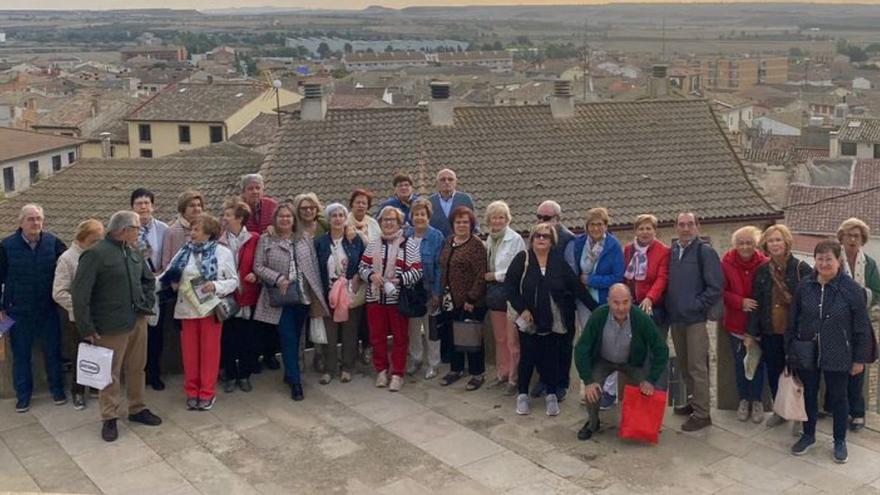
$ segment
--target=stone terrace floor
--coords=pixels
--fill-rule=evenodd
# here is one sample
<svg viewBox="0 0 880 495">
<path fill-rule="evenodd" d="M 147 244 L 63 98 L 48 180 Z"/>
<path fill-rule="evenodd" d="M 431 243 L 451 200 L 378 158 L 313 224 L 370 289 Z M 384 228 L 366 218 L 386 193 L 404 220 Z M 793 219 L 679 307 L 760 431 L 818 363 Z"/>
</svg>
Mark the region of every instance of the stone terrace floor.
<svg viewBox="0 0 880 495">
<path fill-rule="evenodd" d="M 29 414 L 15 414 L 12 400 L 0 401 L 0 491 L 172 495 L 243 493 L 454 495 L 478 494 L 625 493 L 788 493 L 801 495 L 820 492 L 880 494 L 880 433 L 869 430 L 849 437 L 850 463 L 836 466 L 830 458 L 829 420 L 821 421 L 818 445 L 807 456 L 797 459 L 786 452 L 794 440 L 787 425 L 771 430 L 761 425 L 737 422 L 732 411 L 714 411 L 714 427 L 687 435 L 677 430 L 682 420 L 669 412 L 659 446 L 646 446 L 622 442 L 616 438 L 616 409 L 602 414 L 606 429 L 588 442 L 579 442 L 574 435 L 585 419 L 585 409 L 572 398 L 562 404 L 562 415 L 551 419 L 543 414 L 543 400 L 533 402 L 533 415 L 521 418 L 514 413 L 514 399 L 502 396 L 500 388 L 465 393 L 463 381 L 446 390 L 433 381 L 410 379 L 400 394 L 372 387 L 372 377 L 359 375 L 349 384 L 318 385 L 316 373 L 306 373 L 305 402 L 292 402 L 277 370 L 254 376 L 255 390 L 249 393 L 220 394 L 211 412 L 186 412 L 180 376 L 170 378 L 166 392 L 148 391 L 148 405 L 165 420 L 162 426 L 154 428 L 120 422 L 120 439 L 109 445 L 100 439 L 96 400 L 84 411 L 54 406 L 46 396 L 37 397 Z M 868 423 L 880 425 L 876 415 Z"/>
</svg>

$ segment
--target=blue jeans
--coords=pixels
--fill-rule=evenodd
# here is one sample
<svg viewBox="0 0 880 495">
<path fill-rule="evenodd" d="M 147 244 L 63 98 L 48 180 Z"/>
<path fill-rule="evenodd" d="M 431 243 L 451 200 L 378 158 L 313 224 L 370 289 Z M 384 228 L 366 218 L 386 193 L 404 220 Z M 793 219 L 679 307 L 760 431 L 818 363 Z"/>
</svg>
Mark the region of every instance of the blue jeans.
<svg viewBox="0 0 880 495">
<path fill-rule="evenodd" d="M 49 388 L 52 395 L 60 395 L 64 392 L 61 361 L 61 327 L 58 313 L 54 308 L 44 314 L 28 317 L 17 315 L 13 317 L 16 321 L 10 332 L 13 357 L 13 378 L 17 399 L 22 400 L 30 400 L 33 390 L 32 357 L 32 349 L 36 340 L 40 341 L 41 346 L 44 357 Z"/>
<path fill-rule="evenodd" d="M 278 331 L 281 342 L 281 352 L 283 361 L 285 378 L 289 384 L 301 384 L 299 360 L 299 353 L 302 331 L 307 316 L 309 312 L 309 306 L 305 305 L 284 306 L 278 326 Z"/>
<path fill-rule="evenodd" d="M 761 401 L 763 389 L 764 366 L 763 359 L 759 364 L 755 372 L 753 380 L 747 380 L 745 374 L 744 360 L 747 350 L 742 340 L 729 334 L 730 344 L 734 354 L 736 382 L 739 399 L 749 401 Z"/>
</svg>

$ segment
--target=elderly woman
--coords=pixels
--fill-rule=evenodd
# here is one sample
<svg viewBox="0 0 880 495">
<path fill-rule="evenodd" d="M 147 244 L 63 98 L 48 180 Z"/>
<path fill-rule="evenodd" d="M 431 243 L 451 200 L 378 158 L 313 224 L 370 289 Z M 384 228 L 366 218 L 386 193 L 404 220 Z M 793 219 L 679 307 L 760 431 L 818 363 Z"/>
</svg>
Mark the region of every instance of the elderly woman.
<svg viewBox="0 0 880 495">
<path fill-rule="evenodd" d="M 161 279 L 164 285 L 175 285 L 178 293 L 173 317 L 182 321 L 181 346 L 185 377 L 184 388 L 187 397 L 186 405 L 189 410 L 210 410 L 216 401 L 215 389 L 219 368 L 221 344 L 221 324 L 213 313 L 214 307 L 221 302 L 219 298 L 228 296 L 237 290 L 239 282 L 234 256 L 229 249 L 217 243 L 220 232 L 220 223 L 212 215 L 202 213 L 191 221 L 191 241 L 186 244 L 174 255 Z"/>
<path fill-rule="evenodd" d="M 255 320 L 278 326 L 281 342 L 285 381 L 291 388 L 291 398 L 295 401 L 302 401 L 304 397 L 300 374 L 299 357 L 301 336 L 311 303 L 320 305 L 325 314 L 329 313 L 323 295 L 323 290 L 312 239 L 307 236 L 295 235 L 296 218 L 294 205 L 282 202 L 277 208 L 274 216 L 272 233 L 268 232 L 262 235 L 257 246 L 254 264 L 254 271 L 263 286 L 257 303 Z"/>
<path fill-rule="evenodd" d="M 57 260 L 52 293 L 53 300 L 66 311 L 68 316 L 67 333 L 75 338 L 78 344 L 81 340 L 74 324 L 74 318 L 72 296 L 70 291 L 76 272 L 80 256 L 82 253 L 104 237 L 104 227 L 100 221 L 93 219 L 82 221 L 77 227 L 74 242 Z M 75 410 L 83 410 L 86 406 L 86 400 L 85 387 L 76 383 L 76 379 L 74 377 L 72 388 L 73 405 Z"/>
<path fill-rule="evenodd" d="M 606 208 L 598 207 L 587 210 L 585 225 L 586 233 L 575 238 L 565 249 L 566 260 L 578 278 L 590 293 L 592 297 L 600 305 L 607 303 L 608 290 L 611 286 L 624 280 L 624 260 L 622 248 L 616 238 L 607 230 L 611 219 Z M 600 403 L 600 409 L 608 409 L 616 402 L 617 384 L 617 372 L 608 377 L 603 387 L 603 393 Z M 566 355 L 567 364 L 562 381 L 562 397 L 564 397 L 568 387 L 572 350 L 572 340 L 564 345 L 562 352 Z M 577 308 L 576 328 L 582 329 L 589 318 L 589 311 L 582 303 Z"/>
<path fill-rule="evenodd" d="M 624 282 L 629 288 L 634 297 L 633 302 L 637 305 L 657 323 L 662 333 L 661 338 L 665 343 L 669 327 L 665 323 L 665 311 L 662 305 L 668 280 L 669 255 L 671 251 L 669 247 L 657 238 L 657 218 L 650 214 L 643 214 L 636 217 L 634 224 L 635 234 L 633 241 L 624 247 Z"/>
<path fill-rule="evenodd" d="M 496 201 L 489 204 L 486 210 L 486 222 L 490 229 L 486 242 L 488 258 L 488 270 L 485 277 L 487 284 L 487 300 L 495 341 L 497 384 L 506 384 L 505 395 L 514 395 L 517 389 L 517 371 L 520 354 L 518 332 L 512 319 L 508 318 L 507 309 L 508 294 L 504 284 L 508 267 L 515 256 L 526 249 L 525 243 L 521 235 L 509 227 L 511 216 L 508 205 L 502 201 Z"/>
<path fill-rule="evenodd" d="M 452 328 L 455 321 L 482 321 L 486 313 L 485 300 L 487 261 L 487 255 L 485 247 L 482 242 L 474 233 L 476 226 L 476 218 L 472 210 L 464 206 L 459 206 L 452 211 L 449 217 L 452 225 L 453 234 L 446 239 L 440 256 L 441 282 L 444 291 L 442 304 L 447 328 Z M 450 355 L 450 372 L 441 379 L 441 386 L 449 386 L 463 377 L 466 358 L 469 373 L 471 377 L 466 386 L 466 390 L 471 391 L 479 389 L 485 381 L 484 373 L 485 369 L 484 354 L 481 342 L 479 350 L 473 351 L 467 353 L 453 349 Z M 448 337 L 452 336 L 452 332 L 448 331 L 443 333 Z"/>
<path fill-rule="evenodd" d="M 310 192 L 297 195 L 292 202 L 296 212 L 296 230 L 297 234 L 306 233 L 314 239 L 326 233 L 328 229 L 328 225 L 326 219 L 320 217 L 322 205 L 315 193 Z"/>
<path fill-rule="evenodd" d="M 560 414 L 557 393 L 565 372 L 565 362 L 559 359 L 562 350 L 575 331 L 576 300 L 581 302 L 592 312 L 598 305 L 558 250 L 553 249 L 557 241 L 557 231 L 550 223 L 538 223 L 532 230 L 529 241 L 529 250 L 516 255 L 510 265 L 505 278 L 510 304 L 518 316 L 516 323 L 520 332 L 519 336 L 521 353 L 518 372 L 517 414 L 524 415 L 531 413 L 528 386 L 533 370 L 537 367 L 541 382 L 545 384 L 547 395 L 545 399 L 546 414 L 553 416 Z"/>
<path fill-rule="evenodd" d="M 850 218 L 842 222 L 837 232 L 837 237 L 843 247 L 844 258 L 843 268 L 847 274 L 855 280 L 866 291 L 866 303 L 869 308 L 876 305 L 880 302 L 880 274 L 875 260 L 864 252 L 863 247 L 868 241 L 870 237 L 870 230 L 865 222 L 857 218 Z M 851 419 L 850 430 L 859 431 L 865 427 L 865 402 L 863 391 L 865 372 L 850 377 L 848 388 L 849 411 Z"/>
<path fill-rule="evenodd" d="M 744 361 L 747 349 L 743 341 L 747 326 L 749 313 L 754 312 L 759 304 L 752 298 L 753 284 L 757 269 L 767 261 L 767 256 L 757 250 L 760 234 L 760 230 L 752 226 L 746 226 L 735 231 L 731 239 L 732 248 L 722 257 L 722 267 L 724 275 L 723 297 L 724 311 L 721 325 L 728 333 L 735 364 L 735 376 L 739 402 L 736 418 L 740 421 L 746 421 L 751 417 L 756 424 L 764 421 L 764 412 L 762 400 L 764 367 L 760 362 L 752 380 L 746 379 Z"/>
<path fill-rule="evenodd" d="M 751 298 L 756 302 L 756 308 L 747 314 L 748 318 L 747 332 L 744 336 L 744 344 L 748 347 L 760 345 L 762 352 L 762 361 L 765 367 L 771 393 L 774 398 L 778 390 L 778 382 L 786 364 L 784 336 L 788 323 L 789 312 L 794 294 L 800 281 L 812 272 L 812 268 L 806 263 L 791 254 L 793 238 L 788 228 L 780 223 L 767 228 L 761 235 L 759 246 L 769 258 L 769 262 L 758 267 L 755 272 Z M 774 427 L 786 422 L 782 417 L 774 413 L 767 421 L 767 426 Z"/>
<path fill-rule="evenodd" d="M 424 379 L 429 380 L 437 376 L 437 370 L 441 362 L 440 339 L 430 340 L 430 330 L 432 323 L 436 329 L 436 316 L 441 294 L 441 276 L 439 259 L 445 238 L 440 231 L 429 224 L 434 209 L 428 198 L 419 198 L 412 203 L 411 214 L 413 226 L 408 230 L 410 239 L 419 243 L 419 248 L 423 272 L 422 280 L 429 298 L 428 311 L 423 317 L 409 318 L 409 361 L 407 369 L 408 374 L 414 374 L 423 362 L 428 363 Z"/>
<path fill-rule="evenodd" d="M 193 190 L 187 190 L 179 195 L 177 207 L 178 215 L 177 219 L 168 226 L 163 240 L 162 251 L 162 258 L 161 267 L 158 267 L 160 271 L 164 271 L 168 266 L 173 256 L 187 243 L 191 241 L 191 223 L 205 210 L 205 202 L 204 197 L 200 192 Z"/>
<path fill-rule="evenodd" d="M 863 288 L 844 272 L 841 266 L 842 247 L 835 239 L 818 243 L 814 249 L 815 271 L 802 280 L 794 295 L 790 314 L 792 318 L 785 333 L 787 365 L 796 372 L 803 384 L 806 410 L 808 419 L 803 425 L 803 436 L 790 448 L 793 455 L 804 455 L 815 442 L 815 433 L 818 410 L 817 401 L 820 378 L 825 380 L 827 405 L 833 416 L 834 462 L 845 463 L 848 459 L 846 436 L 849 405 L 847 398 L 848 378 L 863 372 L 871 351 L 870 341 L 872 334 Z"/>
<path fill-rule="evenodd" d="M 372 240 L 378 239 L 381 235 L 381 230 L 377 221 L 367 213 L 372 207 L 372 202 L 374 197 L 373 193 L 364 189 L 355 189 L 351 194 L 349 200 L 349 207 L 351 211 L 348 218 L 348 225 L 354 229 L 362 238 L 364 245 L 368 245 Z"/>
<path fill-rule="evenodd" d="M 347 210 L 341 203 L 332 203 L 325 208 L 325 215 L 329 220 L 329 232 L 315 239 L 315 247 L 322 283 L 325 290 L 323 295 L 330 306 L 329 294 L 331 287 L 341 278 L 345 280 L 346 289 L 353 293 L 357 292 L 360 281 L 358 274 L 359 263 L 365 249 L 362 238 L 356 234 L 349 239 L 346 235 Z M 348 319 L 337 323 L 332 314 L 324 318 L 328 344 L 321 345 L 319 350 L 323 353 L 324 371 L 320 379 L 320 384 L 329 384 L 333 377 L 340 369 L 336 342 L 342 341 L 342 355 L 340 381 L 346 383 L 351 381 L 357 355 L 357 341 L 362 311 L 356 308 L 348 313 Z"/>
<path fill-rule="evenodd" d="M 260 291 L 260 285 L 254 270 L 254 261 L 259 235 L 249 232 L 246 226 L 250 216 L 250 207 L 238 197 L 224 202 L 224 218 L 225 229 L 219 240 L 220 244 L 226 246 L 232 253 L 235 260 L 240 283 L 234 297 L 240 309 L 238 313 L 224 322 L 221 343 L 221 363 L 224 370 L 224 392 L 231 393 L 237 387 L 246 392 L 252 391 L 250 376 L 256 368 L 259 349 L 262 342 L 259 338 L 253 318 Z"/>
<path fill-rule="evenodd" d="M 394 393 L 403 387 L 408 345 L 408 320 L 398 309 L 401 288 L 415 286 L 422 279 L 422 268 L 418 242 L 410 242 L 404 233 L 404 213 L 395 207 L 386 206 L 380 211 L 379 218 L 382 234 L 367 247 L 360 261 L 359 272 L 362 279 L 368 284 L 366 295 L 367 314 L 371 345 L 374 350 L 372 358 L 374 368 L 377 373 L 376 387 L 387 387 Z M 393 340 L 390 365 L 391 383 L 388 382 L 389 368 L 387 337 L 390 332 Z"/>
</svg>

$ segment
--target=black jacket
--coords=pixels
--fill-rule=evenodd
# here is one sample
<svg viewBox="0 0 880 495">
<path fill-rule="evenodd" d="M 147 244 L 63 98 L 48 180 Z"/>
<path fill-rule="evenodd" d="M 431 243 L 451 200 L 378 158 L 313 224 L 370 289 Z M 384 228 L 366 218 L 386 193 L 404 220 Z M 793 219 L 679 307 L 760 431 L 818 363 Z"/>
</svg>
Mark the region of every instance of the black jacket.
<svg viewBox="0 0 880 495">
<path fill-rule="evenodd" d="M 768 262 L 759 267 L 756 271 L 753 285 L 752 298 L 757 302 L 758 306 L 756 310 L 749 313 L 749 319 L 747 329 L 748 334 L 754 337 L 759 337 L 766 334 L 773 334 L 771 315 L 773 280 L 771 274 L 771 264 Z M 812 271 L 811 267 L 805 262 L 791 255 L 787 258 L 785 282 L 789 292 L 793 296 L 801 280 L 806 278 Z"/>
<path fill-rule="evenodd" d="M 818 336 L 818 359 L 819 369 L 827 371 L 849 371 L 854 363 L 868 363 L 871 350 L 870 339 L 872 334 L 870 321 L 867 310 L 865 291 L 851 278 L 841 270 L 836 277 L 822 287 L 817 280 L 817 272 L 812 272 L 800 282 L 794 295 L 789 315 L 789 323 L 785 336 L 787 355 L 793 339 L 812 340 Z"/>
<path fill-rule="evenodd" d="M 561 251 L 553 249 L 549 252 L 545 275 L 541 275 L 540 266 L 533 251 L 529 250 L 516 255 L 509 266 L 504 282 L 511 306 L 518 314 L 528 309 L 532 315 L 538 334 L 545 334 L 551 332 L 553 327 L 553 318 L 550 304 L 551 298 L 558 305 L 567 331 L 572 332 L 575 326 L 575 299 L 579 300 L 591 310 L 595 309 L 598 305 L 565 261 Z M 524 278 L 522 277 L 527 253 L 529 257 L 529 266 Z"/>
<path fill-rule="evenodd" d="M 331 283 L 329 276 L 327 263 L 331 253 L 331 238 L 329 232 L 316 238 L 314 242 L 319 272 L 324 289 L 324 296 L 327 297 L 331 288 Z M 342 247 L 349 261 L 347 266 L 345 276 L 349 281 L 358 275 L 359 262 L 365 250 L 365 246 L 360 236 L 355 236 L 353 240 L 349 241 L 347 237 L 343 236 L 342 241 Z"/>
</svg>

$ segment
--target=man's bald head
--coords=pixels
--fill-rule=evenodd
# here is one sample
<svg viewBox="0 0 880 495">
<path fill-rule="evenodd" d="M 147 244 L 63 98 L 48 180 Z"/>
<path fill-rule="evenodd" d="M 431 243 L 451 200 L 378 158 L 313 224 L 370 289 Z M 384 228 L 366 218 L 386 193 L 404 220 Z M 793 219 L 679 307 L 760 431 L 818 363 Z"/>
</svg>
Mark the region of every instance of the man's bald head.
<svg viewBox="0 0 880 495">
<path fill-rule="evenodd" d="M 617 283 L 610 287 L 608 295 L 608 303 L 611 312 L 615 320 L 622 321 L 626 319 L 630 311 L 632 303 L 632 297 L 629 289 L 625 284 Z"/>
</svg>

